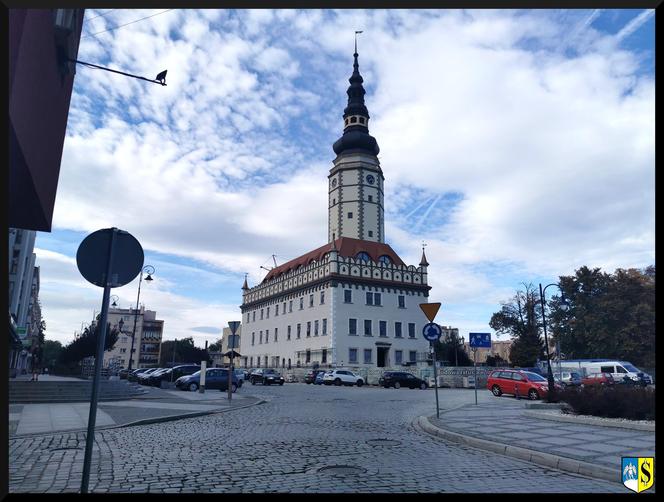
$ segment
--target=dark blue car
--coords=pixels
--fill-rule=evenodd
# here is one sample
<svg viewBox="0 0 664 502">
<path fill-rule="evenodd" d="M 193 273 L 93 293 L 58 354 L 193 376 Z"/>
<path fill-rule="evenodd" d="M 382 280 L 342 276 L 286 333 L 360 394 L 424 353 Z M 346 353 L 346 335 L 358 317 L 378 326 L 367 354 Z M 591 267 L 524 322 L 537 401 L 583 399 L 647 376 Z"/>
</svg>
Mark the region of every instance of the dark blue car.
<svg viewBox="0 0 664 502">
<path fill-rule="evenodd" d="M 228 369 L 222 368 L 210 368 L 206 370 L 205 379 L 205 389 L 217 389 L 224 391 L 228 391 Z M 178 378 L 175 383 L 176 388 L 183 390 L 188 390 L 193 392 L 198 390 L 200 386 L 200 377 L 201 373 L 200 370 L 192 374 Z M 235 393 L 240 383 L 237 377 L 233 374 L 231 385 L 231 391 Z"/>
</svg>

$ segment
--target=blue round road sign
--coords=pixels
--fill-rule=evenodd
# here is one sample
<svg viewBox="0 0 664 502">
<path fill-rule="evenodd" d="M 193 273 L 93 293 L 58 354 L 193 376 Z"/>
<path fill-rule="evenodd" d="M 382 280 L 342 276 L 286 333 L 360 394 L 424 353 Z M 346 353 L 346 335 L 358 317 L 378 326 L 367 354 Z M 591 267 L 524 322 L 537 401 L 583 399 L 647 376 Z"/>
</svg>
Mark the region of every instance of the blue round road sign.
<svg viewBox="0 0 664 502">
<path fill-rule="evenodd" d="M 425 339 L 432 342 L 438 340 L 442 334 L 442 330 L 440 326 L 435 323 L 429 323 L 424 326 L 422 332 Z"/>
<path fill-rule="evenodd" d="M 95 285 L 101 287 L 110 286 L 111 288 L 120 287 L 132 281 L 140 273 L 144 260 L 144 252 L 139 242 L 128 232 L 113 228 L 96 231 L 86 237 L 79 246 L 76 258 L 78 269 L 85 279 Z M 115 231 L 115 235 L 113 259 L 111 266 L 111 277 L 107 280 L 109 246 L 111 241 L 111 235 Z"/>
</svg>

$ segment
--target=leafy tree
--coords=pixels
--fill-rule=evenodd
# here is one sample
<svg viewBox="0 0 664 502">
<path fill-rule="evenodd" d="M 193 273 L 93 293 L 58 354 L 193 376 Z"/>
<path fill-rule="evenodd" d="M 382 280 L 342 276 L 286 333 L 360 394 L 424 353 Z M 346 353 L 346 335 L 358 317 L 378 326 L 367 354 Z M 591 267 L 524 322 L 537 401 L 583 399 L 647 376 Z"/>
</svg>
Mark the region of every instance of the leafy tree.
<svg viewBox="0 0 664 502">
<path fill-rule="evenodd" d="M 560 276 L 560 286 L 563 296 L 554 297 L 546 303 L 549 308 L 548 318 L 554 341 L 559 341 L 566 359 L 581 358 L 612 358 L 629 361 L 638 366 L 655 367 L 655 266 L 650 266 L 643 270 L 633 269 L 618 269 L 612 274 L 603 273 L 599 268 L 591 269 L 584 266 L 577 270 L 573 276 Z"/>
<path fill-rule="evenodd" d="M 494 367 L 504 367 L 509 365 L 509 363 L 500 357 L 501 356 L 497 354 L 495 355 L 488 355 L 486 361 L 487 366 Z"/>
<path fill-rule="evenodd" d="M 208 348 L 208 352 L 220 352 L 222 349 L 222 341 L 221 339 L 216 342 L 209 345 Z"/>
<path fill-rule="evenodd" d="M 515 296 L 507 302 L 503 303 L 500 311 L 493 314 L 489 323 L 490 327 L 498 332 L 510 335 L 513 340 L 510 351 L 510 360 L 516 366 L 527 367 L 535 365 L 536 361 L 544 357 L 544 345 L 540 336 L 539 331 L 541 312 L 538 308 L 539 294 L 531 284 L 524 284 L 525 291 L 517 291 Z"/>
<path fill-rule="evenodd" d="M 175 341 L 168 340 L 162 342 L 160 360 L 160 366 L 165 367 L 170 366 L 173 361 L 173 351 L 175 348 L 175 364 L 193 363 L 197 364 L 204 360 L 211 364 L 211 359 L 208 352 L 204 349 L 199 348 L 194 346 L 194 341 L 192 337 L 183 339 L 179 339 Z"/>
<path fill-rule="evenodd" d="M 71 363 L 77 363 L 86 357 L 92 356 L 96 356 L 98 339 L 101 331 L 101 326 L 98 322 L 89 327 L 86 327 L 78 338 L 66 345 L 61 353 L 60 361 L 66 364 Z M 112 349 L 118 339 L 119 333 L 118 328 L 112 328 L 109 322 L 107 326 L 104 349 L 108 350 Z"/>
<path fill-rule="evenodd" d="M 42 366 L 48 367 L 52 370 L 56 366 L 56 362 L 60 359 L 60 356 L 63 350 L 63 346 L 59 341 L 45 340 L 43 345 L 42 356 Z"/>
<path fill-rule="evenodd" d="M 443 337 L 434 343 L 434 348 L 437 361 L 446 361 L 446 364 L 452 366 L 472 366 L 472 361 L 464 349 L 463 341 L 456 331 L 447 331 Z"/>
</svg>

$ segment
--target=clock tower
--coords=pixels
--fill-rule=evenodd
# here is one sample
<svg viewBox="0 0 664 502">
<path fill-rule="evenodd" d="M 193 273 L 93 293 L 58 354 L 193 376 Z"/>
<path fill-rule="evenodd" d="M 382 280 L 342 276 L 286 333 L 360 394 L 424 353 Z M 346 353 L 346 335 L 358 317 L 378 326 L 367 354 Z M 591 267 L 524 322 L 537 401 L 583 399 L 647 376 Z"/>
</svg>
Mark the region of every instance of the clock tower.
<svg viewBox="0 0 664 502">
<path fill-rule="evenodd" d="M 343 116 L 344 123 L 343 134 L 332 146 L 336 155 L 328 179 L 328 242 L 344 237 L 380 243 L 385 243 L 384 224 L 383 190 L 384 178 L 378 158 L 379 148 L 375 139 L 370 135 L 368 130 L 369 114 L 364 102 L 363 79 L 359 72 L 358 56 L 357 49 L 354 55 L 353 72 L 349 80 L 348 103 Z"/>
</svg>

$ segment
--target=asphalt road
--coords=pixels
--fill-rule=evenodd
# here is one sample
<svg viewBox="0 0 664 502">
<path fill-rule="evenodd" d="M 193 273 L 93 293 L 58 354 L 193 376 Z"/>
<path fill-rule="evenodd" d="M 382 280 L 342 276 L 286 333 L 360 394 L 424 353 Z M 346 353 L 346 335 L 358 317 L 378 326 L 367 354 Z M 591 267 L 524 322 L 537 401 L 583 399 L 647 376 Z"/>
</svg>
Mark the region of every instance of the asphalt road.
<svg viewBox="0 0 664 502">
<path fill-rule="evenodd" d="M 374 387 L 342 387 L 287 384 L 283 386 L 243 386 L 240 393 L 265 398 L 267 403 L 239 410 L 171 422 L 100 431 L 96 435 L 90 483 L 91 492 L 438 492 L 609 492 L 626 493 L 620 484 L 586 478 L 542 467 L 512 458 L 447 442 L 431 437 L 411 424 L 418 415 L 435 415 L 434 390 L 385 389 Z M 10 492 L 74 492 L 79 490 L 84 450 L 83 433 L 72 433 L 10 440 Z M 474 400 L 473 390 L 441 389 L 439 395 L 442 409 L 449 409 Z M 489 392 L 477 391 L 480 402 L 492 398 Z"/>
</svg>

